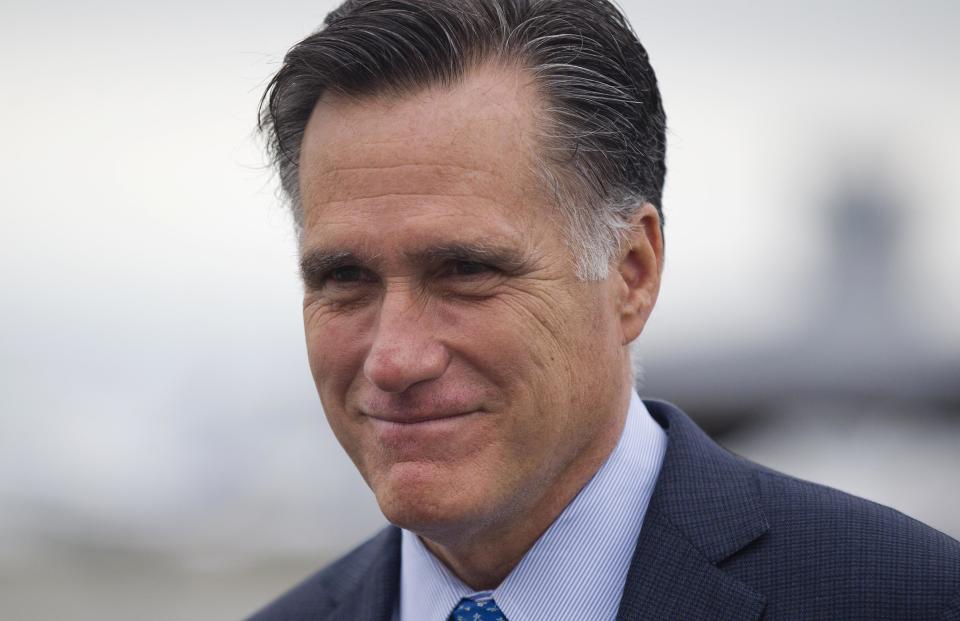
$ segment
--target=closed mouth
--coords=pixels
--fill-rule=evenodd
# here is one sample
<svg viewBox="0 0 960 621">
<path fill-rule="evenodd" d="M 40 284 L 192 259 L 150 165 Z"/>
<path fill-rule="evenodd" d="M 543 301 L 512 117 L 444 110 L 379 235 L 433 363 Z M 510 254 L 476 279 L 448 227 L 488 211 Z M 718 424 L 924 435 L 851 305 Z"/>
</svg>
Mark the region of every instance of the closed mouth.
<svg viewBox="0 0 960 621">
<path fill-rule="evenodd" d="M 475 412 L 470 411 L 465 412 L 434 414 L 418 414 L 406 416 L 401 415 L 397 416 L 387 416 L 364 413 L 368 417 L 381 422 L 402 425 L 415 425 L 452 419 L 465 416 Z"/>
</svg>

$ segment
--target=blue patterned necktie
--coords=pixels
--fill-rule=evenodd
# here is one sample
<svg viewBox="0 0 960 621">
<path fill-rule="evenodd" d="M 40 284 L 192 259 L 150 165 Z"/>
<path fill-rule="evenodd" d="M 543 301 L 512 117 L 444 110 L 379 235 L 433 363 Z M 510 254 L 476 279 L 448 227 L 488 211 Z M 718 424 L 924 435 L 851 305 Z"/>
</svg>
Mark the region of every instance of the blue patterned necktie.
<svg viewBox="0 0 960 621">
<path fill-rule="evenodd" d="M 459 603 L 449 617 L 449 621 L 508 621 L 493 599 L 477 601 L 470 598 L 464 598 Z"/>
</svg>

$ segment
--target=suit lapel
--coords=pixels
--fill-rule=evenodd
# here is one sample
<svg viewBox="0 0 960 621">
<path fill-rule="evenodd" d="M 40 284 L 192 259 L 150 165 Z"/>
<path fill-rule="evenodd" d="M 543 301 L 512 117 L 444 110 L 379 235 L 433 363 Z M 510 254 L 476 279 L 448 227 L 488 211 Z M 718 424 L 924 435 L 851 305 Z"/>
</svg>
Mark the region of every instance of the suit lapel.
<svg viewBox="0 0 960 621">
<path fill-rule="evenodd" d="M 635 621 L 657 619 L 692 621 L 703 620 L 746 621 L 759 619 L 765 604 L 762 597 L 712 564 L 661 514 L 652 514 L 648 512 L 638 544 L 618 613 L 617 621 Z"/>
<path fill-rule="evenodd" d="M 391 527 L 389 534 L 385 537 L 379 551 L 372 555 L 372 561 L 365 572 L 359 578 L 356 586 L 344 596 L 329 617 L 329 621 L 391 621 L 394 607 L 398 598 L 400 575 L 400 530 Z"/>
<path fill-rule="evenodd" d="M 724 560 L 745 547 L 765 533 L 768 525 L 757 496 L 755 479 L 736 458 L 714 443 L 678 409 L 662 402 L 646 402 L 647 408 L 668 433 L 668 448 L 632 560 L 618 614 L 618 621 L 653 619 L 714 620 L 745 621 L 759 619 L 765 606 L 764 598 L 744 584 L 724 573 L 720 566 Z"/>
</svg>

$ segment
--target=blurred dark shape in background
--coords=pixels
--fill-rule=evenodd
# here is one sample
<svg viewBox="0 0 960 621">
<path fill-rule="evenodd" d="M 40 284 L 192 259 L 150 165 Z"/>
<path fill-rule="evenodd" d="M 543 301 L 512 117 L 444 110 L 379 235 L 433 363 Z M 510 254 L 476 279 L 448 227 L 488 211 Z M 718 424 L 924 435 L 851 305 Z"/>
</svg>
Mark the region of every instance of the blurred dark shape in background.
<svg viewBox="0 0 960 621">
<path fill-rule="evenodd" d="M 719 438 L 788 408 L 795 413 L 817 408 L 825 402 L 849 405 L 851 412 L 869 410 L 872 403 L 885 413 L 894 407 L 905 412 L 935 410 L 949 416 L 960 416 L 960 352 L 946 352 L 936 347 L 915 310 L 936 303 L 938 291 L 928 291 L 929 300 L 908 299 L 903 292 L 902 232 L 912 224 L 908 201 L 896 188 L 897 170 L 877 170 L 875 161 L 859 160 L 840 166 L 829 201 L 818 210 L 816 206 L 797 218 L 823 222 L 829 254 L 818 271 L 816 282 L 796 283 L 807 290 L 808 307 L 799 313 L 809 320 L 793 332 L 784 332 L 777 341 L 751 342 L 749 331 L 743 334 L 743 346 L 718 352 L 683 349 L 675 357 L 661 356 L 644 373 L 643 392 L 681 404 L 706 429 Z"/>
</svg>

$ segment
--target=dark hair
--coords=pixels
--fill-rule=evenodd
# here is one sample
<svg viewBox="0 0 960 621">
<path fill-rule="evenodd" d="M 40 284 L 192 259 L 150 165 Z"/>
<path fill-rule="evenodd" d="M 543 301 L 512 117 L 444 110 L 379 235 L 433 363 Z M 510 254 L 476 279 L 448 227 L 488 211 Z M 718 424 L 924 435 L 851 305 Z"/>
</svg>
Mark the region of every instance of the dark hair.
<svg viewBox="0 0 960 621">
<path fill-rule="evenodd" d="M 260 104 L 260 127 L 299 226 L 302 220 L 298 183 L 299 150 L 305 127 L 318 99 L 327 91 L 354 96 L 409 93 L 428 86 L 454 84 L 470 70 L 487 61 L 512 64 L 528 71 L 545 102 L 547 125 L 543 134 L 540 172 L 557 196 L 569 222 L 568 238 L 577 257 L 581 277 L 602 278 L 633 213 L 645 202 L 652 203 L 662 215 L 661 197 L 665 174 L 665 118 L 656 78 L 646 53 L 622 13 L 607 0 L 347 0 L 327 16 L 322 28 L 296 45 L 286 54 L 282 67 L 271 80 Z"/>
</svg>

